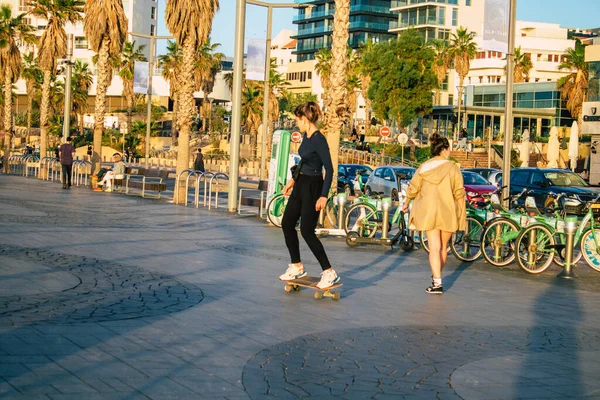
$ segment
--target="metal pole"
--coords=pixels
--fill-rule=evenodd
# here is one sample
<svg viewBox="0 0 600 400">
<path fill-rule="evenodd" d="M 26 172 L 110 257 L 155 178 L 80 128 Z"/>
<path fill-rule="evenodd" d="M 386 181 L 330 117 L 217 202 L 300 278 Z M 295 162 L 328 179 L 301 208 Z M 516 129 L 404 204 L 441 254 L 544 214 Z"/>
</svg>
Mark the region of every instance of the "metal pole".
<svg viewBox="0 0 600 400">
<path fill-rule="evenodd" d="M 454 141 L 457 141 L 458 134 L 459 134 L 462 128 L 461 123 L 461 112 L 462 94 L 462 90 L 463 86 L 458 86 L 459 91 L 458 96 L 459 94 L 458 103 L 458 113 L 457 128 L 455 132 L 454 139 Z"/>
<path fill-rule="evenodd" d="M 155 38 L 151 36 L 150 41 L 149 66 L 148 91 L 147 97 L 148 101 L 147 108 L 146 133 L 145 156 L 145 167 L 148 168 L 149 162 L 150 141 L 151 123 L 151 119 L 152 91 L 153 69 L 153 64 L 155 45 Z"/>
<path fill-rule="evenodd" d="M 72 66 L 73 46 L 74 34 L 68 34 L 67 43 L 66 68 L 64 106 L 63 135 L 63 139 L 65 142 L 70 133 L 70 116 L 72 100 Z"/>
<path fill-rule="evenodd" d="M 516 16 L 516 0 L 510 0 L 510 10 L 508 50 L 507 58 L 505 106 L 504 142 L 503 157 L 503 170 L 502 181 L 505 186 L 503 197 L 503 201 L 507 207 L 510 207 L 509 201 L 510 193 L 510 181 L 511 159 L 512 145 L 513 123 L 513 83 L 514 61 L 515 36 Z"/>
<path fill-rule="evenodd" d="M 266 165 L 267 144 L 266 144 L 269 131 L 269 104 L 270 82 L 270 58 L 271 46 L 272 24 L 272 7 L 268 7 L 267 25 L 266 48 L 265 73 L 264 87 L 263 116 L 262 123 L 263 127 L 262 134 L 261 159 L 260 161 L 259 180 L 264 180 L 265 176 L 263 175 L 265 171 Z"/>
<path fill-rule="evenodd" d="M 235 32 L 234 55 L 234 70 L 231 126 L 230 145 L 230 163 L 228 205 L 229 212 L 235 212 L 237 207 L 239 168 L 240 138 L 241 130 L 241 107 L 244 49 L 245 20 L 246 8 L 246 0 L 236 0 L 236 17 Z"/>
</svg>

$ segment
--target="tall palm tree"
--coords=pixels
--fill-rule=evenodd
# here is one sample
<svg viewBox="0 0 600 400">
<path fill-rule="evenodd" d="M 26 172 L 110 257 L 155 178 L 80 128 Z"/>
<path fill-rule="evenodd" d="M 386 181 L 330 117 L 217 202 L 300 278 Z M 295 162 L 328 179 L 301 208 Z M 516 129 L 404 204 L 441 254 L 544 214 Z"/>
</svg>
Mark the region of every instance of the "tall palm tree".
<svg viewBox="0 0 600 400">
<path fill-rule="evenodd" d="M 162 71 L 163 78 L 169 83 L 170 97 L 173 101 L 172 128 L 171 127 L 172 141 L 174 144 L 177 137 L 179 102 L 179 94 L 180 86 L 179 77 L 181 69 L 182 55 L 180 47 L 173 41 L 168 41 L 167 48 L 167 53 L 163 54 L 158 57 L 158 64 Z"/>
<path fill-rule="evenodd" d="M 513 81 L 515 83 L 525 82 L 524 81 L 529 78 L 529 74 L 533 66 L 532 62 L 529 56 L 522 52 L 521 46 L 517 47 L 519 48 L 515 48 L 514 58 Z"/>
<path fill-rule="evenodd" d="M 121 53 L 127 37 L 128 21 L 125 15 L 121 0 L 86 0 L 85 8 L 84 29 L 91 50 L 97 53 L 97 83 L 95 101 L 95 107 L 92 166 L 92 174 L 96 174 L 100 168 L 100 163 L 102 159 L 102 137 L 106 107 L 106 91 L 112 80 L 113 70 L 110 58 L 117 59 Z"/>
<path fill-rule="evenodd" d="M 462 98 L 464 80 L 470 70 L 470 61 L 476 57 L 477 50 L 477 46 L 474 40 L 475 32 L 468 32 L 467 28 L 461 27 L 456 32 L 451 34 L 451 40 L 449 52 L 454 64 L 454 68 L 459 76 L 459 97 L 458 95 L 459 109 L 462 104 Z M 458 129 L 462 128 L 460 123 Z M 459 112 L 459 122 L 461 116 Z"/>
<path fill-rule="evenodd" d="M 250 136 L 251 142 L 251 149 L 253 156 L 257 156 L 257 140 L 258 130 L 262 122 L 263 104 L 263 90 L 260 84 L 256 81 L 246 81 L 242 93 L 242 105 L 241 112 L 243 121 L 247 132 Z"/>
<path fill-rule="evenodd" d="M 73 67 L 72 80 L 73 111 L 77 117 L 78 122 L 79 134 L 84 135 L 84 127 L 83 118 L 87 108 L 89 95 L 89 91 L 93 82 L 93 77 L 87 62 L 77 59 Z"/>
<path fill-rule="evenodd" d="M 269 97 L 269 118 L 272 124 L 273 122 L 278 121 L 280 112 L 279 107 L 279 98 L 283 96 L 285 88 L 291 84 L 285 79 L 285 75 L 277 71 L 277 58 L 271 58 L 270 62 L 269 85 L 270 91 L 268 95 Z"/>
<path fill-rule="evenodd" d="M 360 92 L 361 84 L 359 76 L 355 74 L 348 75 L 346 87 L 347 92 L 348 112 L 350 119 L 350 126 L 353 127 L 354 125 L 354 116 L 357 110 L 358 104 L 358 97 Z"/>
<path fill-rule="evenodd" d="M 147 60 L 143 52 L 145 45 L 136 46 L 135 40 L 132 42 L 128 41 L 124 43 L 122 52 L 118 61 L 119 76 L 121 77 L 123 84 L 123 96 L 125 97 L 127 106 L 127 126 L 129 131 L 132 121 L 132 116 L 134 105 L 135 94 L 133 90 L 134 80 L 134 67 L 136 61 L 147 61 Z"/>
<path fill-rule="evenodd" d="M 203 46 L 208 40 L 212 27 L 212 22 L 215 14 L 219 7 L 219 0 L 169 0 L 166 5 L 165 18 L 167 27 L 175 38 L 177 43 L 182 48 L 182 65 L 180 79 L 181 84 L 180 95 L 181 108 L 179 142 L 177 160 L 177 173 L 189 168 L 189 141 L 193 116 L 195 107 L 195 102 L 193 97 L 194 89 L 194 62 L 196 57 L 197 49 Z"/>
<path fill-rule="evenodd" d="M 559 70 L 568 70 L 572 72 L 558 81 L 558 87 L 561 93 L 561 97 L 567 102 L 566 105 L 572 117 L 577 119 L 579 128 L 583 122 L 583 103 L 587 100 L 589 83 L 589 64 L 585 62 L 585 47 L 578 39 L 574 48 L 569 48 L 564 54 L 564 60 L 559 66 Z"/>
<path fill-rule="evenodd" d="M 356 63 L 358 68 L 357 72 L 361 85 L 360 90 L 365 103 L 365 131 L 369 130 L 371 122 L 371 116 L 372 102 L 368 95 L 369 88 L 371 83 L 371 79 L 365 59 L 373 47 L 373 41 L 367 41 L 366 43 L 362 43 L 358 50 L 357 55 L 358 62 Z"/>
<path fill-rule="evenodd" d="M 27 128 L 26 141 L 28 144 L 31 133 L 33 105 L 34 98 L 36 98 L 41 87 L 40 82 L 43 82 L 43 73 L 37 63 L 33 51 L 23 56 L 23 66 L 22 77 L 25 81 L 27 98 L 28 103 L 27 108 Z"/>
<path fill-rule="evenodd" d="M 196 86 L 200 88 L 203 92 L 203 100 L 202 107 L 205 108 L 208 104 L 208 108 L 202 115 L 208 115 L 208 118 L 204 117 L 203 130 L 207 127 L 206 121 L 210 118 L 211 112 L 210 108 L 211 106 L 208 100 L 208 96 L 213 90 L 217 73 L 221 70 L 221 63 L 225 57 L 224 53 L 216 52 L 216 50 L 220 45 L 220 43 L 211 43 L 210 36 L 206 43 L 198 50 L 194 73 Z"/>
<path fill-rule="evenodd" d="M 46 157 L 48 141 L 48 120 L 49 116 L 51 95 L 50 88 L 52 78 L 55 74 L 58 59 L 66 56 L 67 44 L 67 36 L 64 26 L 68 23 L 76 23 L 82 19 L 83 6 L 83 2 L 79 0 L 31 0 L 30 4 L 32 8 L 30 14 L 40 19 L 46 20 L 47 24 L 39 41 L 38 48 L 38 63 L 44 74 L 44 79 L 42 87 L 42 95 L 40 111 L 40 157 Z"/>
<path fill-rule="evenodd" d="M 432 66 L 432 70 L 436 76 L 438 84 L 435 90 L 435 100 L 434 104 L 441 105 L 441 87 L 447 76 L 447 73 L 452 63 L 452 59 L 450 55 L 448 43 L 446 41 L 438 40 L 434 40 L 428 43 L 434 53 L 434 58 Z"/>
<path fill-rule="evenodd" d="M 37 38 L 33 34 L 33 28 L 24 21 L 25 13 L 13 16 L 11 7 L 3 4 L 0 8 L 0 71 L 2 71 L 1 79 L 3 83 L 4 95 L 4 120 L 2 133 L 4 134 L 4 167 L 7 172 L 10 143 L 13 134 L 12 127 L 12 93 L 13 83 L 19 79 L 22 68 L 22 62 L 21 55 L 17 42 L 34 43 Z"/>
<path fill-rule="evenodd" d="M 324 110 L 328 107 L 330 102 L 330 94 L 332 62 L 332 50 L 328 48 L 322 48 L 316 55 L 315 71 L 319 74 L 319 76 L 323 90 L 322 98 Z"/>
<path fill-rule="evenodd" d="M 331 155 L 334 171 L 337 171 L 339 154 L 340 134 L 346 114 L 347 107 L 346 102 L 346 87 L 348 64 L 349 17 L 350 11 L 350 0 L 337 0 L 333 21 L 331 71 L 330 80 L 330 94 L 329 98 L 330 102 L 326 110 L 325 117 L 325 131 Z M 337 180 L 335 177 L 331 187 L 337 188 Z"/>
</svg>

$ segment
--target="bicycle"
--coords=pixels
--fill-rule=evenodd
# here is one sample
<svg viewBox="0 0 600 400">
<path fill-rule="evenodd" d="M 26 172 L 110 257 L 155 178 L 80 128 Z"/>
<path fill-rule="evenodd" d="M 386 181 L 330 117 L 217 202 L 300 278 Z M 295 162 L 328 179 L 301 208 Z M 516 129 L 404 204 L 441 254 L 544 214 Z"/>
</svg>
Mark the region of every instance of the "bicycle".
<svg viewBox="0 0 600 400">
<path fill-rule="evenodd" d="M 557 215 L 553 218 L 538 218 L 530 225 L 523 229 L 516 241 L 516 245 L 519 255 L 517 262 L 524 271 L 533 274 L 538 274 L 544 272 L 554 260 L 559 266 L 564 266 L 566 245 L 565 230 L 565 216 L 563 211 L 562 215 Z M 588 265 L 595 270 L 600 271 L 600 254 L 598 246 L 598 239 L 600 235 L 600 229 L 594 222 L 600 209 L 600 204 L 596 204 L 600 199 L 600 194 L 594 200 L 587 202 L 585 207 L 586 213 L 574 234 L 574 247 L 573 264 L 577 263 L 583 257 Z M 579 243 L 579 251 L 576 250 Z"/>
<path fill-rule="evenodd" d="M 480 257 L 482 252 L 481 241 L 483 231 L 486 221 L 487 209 L 482 207 L 487 207 L 487 203 L 473 205 L 467 201 L 466 210 L 466 231 L 457 231 L 452 237 L 450 241 L 450 248 L 455 257 L 460 260 L 466 262 L 472 262 L 476 260 Z"/>
</svg>

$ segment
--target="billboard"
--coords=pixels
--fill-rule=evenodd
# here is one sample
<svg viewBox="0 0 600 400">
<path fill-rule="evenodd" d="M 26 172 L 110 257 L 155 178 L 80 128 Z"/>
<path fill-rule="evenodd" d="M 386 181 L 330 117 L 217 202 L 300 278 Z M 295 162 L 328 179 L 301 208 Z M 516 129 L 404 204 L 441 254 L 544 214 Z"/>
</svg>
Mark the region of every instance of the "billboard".
<svg viewBox="0 0 600 400">
<path fill-rule="evenodd" d="M 497 51 L 505 54 L 508 53 L 508 43 L 510 12 L 510 0 L 485 0 L 484 7 L 483 45 L 483 49 L 491 51 Z"/>
<path fill-rule="evenodd" d="M 148 62 L 135 61 L 134 68 L 134 82 L 133 89 L 134 93 L 139 94 L 148 94 L 149 66 Z"/>
<path fill-rule="evenodd" d="M 251 80 L 264 81 L 265 77 L 266 44 L 266 40 L 262 39 L 250 38 L 248 41 L 246 64 L 246 79 Z"/>
</svg>

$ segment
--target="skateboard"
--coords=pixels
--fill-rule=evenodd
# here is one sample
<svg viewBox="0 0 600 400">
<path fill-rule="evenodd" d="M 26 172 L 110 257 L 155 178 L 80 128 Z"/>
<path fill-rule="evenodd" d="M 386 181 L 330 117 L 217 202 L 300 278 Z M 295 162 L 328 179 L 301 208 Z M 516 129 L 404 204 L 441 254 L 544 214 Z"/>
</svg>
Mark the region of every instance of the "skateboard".
<svg viewBox="0 0 600 400">
<path fill-rule="evenodd" d="M 344 285 L 340 283 L 337 283 L 330 287 L 323 289 L 318 288 L 317 285 L 321 278 L 309 276 L 306 276 L 301 278 L 287 281 L 282 281 L 286 283 L 285 290 L 286 292 L 299 291 L 301 287 L 309 288 L 317 291 L 313 294 L 315 299 L 320 299 L 324 297 L 329 297 L 335 300 L 340 300 L 340 292 L 331 292 L 331 290 L 335 289 Z"/>
</svg>

